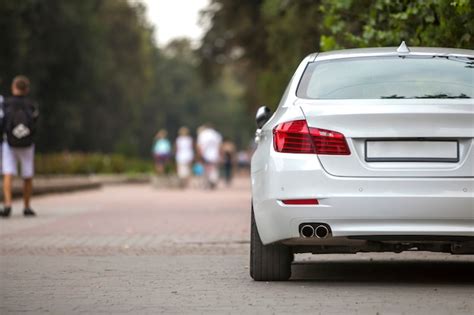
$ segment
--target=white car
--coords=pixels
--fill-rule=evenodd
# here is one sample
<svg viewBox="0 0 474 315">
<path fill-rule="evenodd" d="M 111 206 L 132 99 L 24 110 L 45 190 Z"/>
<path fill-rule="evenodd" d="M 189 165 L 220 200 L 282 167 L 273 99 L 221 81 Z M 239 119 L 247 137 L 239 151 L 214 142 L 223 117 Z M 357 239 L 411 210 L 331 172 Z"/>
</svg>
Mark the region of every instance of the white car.
<svg viewBox="0 0 474 315">
<path fill-rule="evenodd" d="M 302 61 L 290 82 L 275 113 L 271 115 L 269 108 L 261 107 L 257 113 L 256 150 L 251 161 L 252 199 L 251 252 L 250 273 L 252 278 L 259 281 L 288 280 L 291 275 L 291 264 L 295 253 L 344 253 L 418 250 L 464 254 L 474 254 L 474 50 L 434 48 L 409 48 L 403 42 L 400 47 L 345 50 L 311 54 Z"/>
</svg>

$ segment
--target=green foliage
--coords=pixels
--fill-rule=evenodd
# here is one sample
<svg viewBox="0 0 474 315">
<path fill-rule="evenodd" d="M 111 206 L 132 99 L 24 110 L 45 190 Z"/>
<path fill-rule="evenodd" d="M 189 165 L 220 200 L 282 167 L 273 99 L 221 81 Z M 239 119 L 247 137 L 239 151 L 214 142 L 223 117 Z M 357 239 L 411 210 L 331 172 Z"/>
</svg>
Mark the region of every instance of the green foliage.
<svg viewBox="0 0 474 315">
<path fill-rule="evenodd" d="M 384 0 L 366 1 L 347 0 L 343 2 L 325 0 L 323 4 L 325 15 L 324 25 L 326 34 L 321 40 L 323 50 L 346 47 L 397 46 L 404 39 L 410 46 L 423 46 L 469 48 L 474 48 L 474 11 L 473 0 L 434 0 L 414 1 L 406 0 L 388 1 Z"/>
<path fill-rule="evenodd" d="M 172 42 L 165 50 L 155 69 L 156 84 L 159 88 L 153 90 L 143 113 L 141 128 L 148 128 L 147 134 L 154 135 L 157 127 L 168 129 L 170 139 L 175 139 L 179 126 L 186 126 L 194 131 L 204 123 L 211 123 L 226 137 L 232 139 L 240 146 L 246 147 L 251 138 L 253 122 L 252 117 L 248 115 L 241 101 L 241 91 L 230 73 L 223 72 L 219 80 L 211 84 L 204 84 L 196 63 L 195 51 L 191 49 L 190 41 L 180 41 L 178 50 L 176 47 L 177 42 Z"/>
<path fill-rule="evenodd" d="M 38 148 L 42 151 L 51 151 L 67 149 L 95 150 L 109 152 L 114 150 L 117 142 L 121 139 L 131 136 L 132 131 L 124 126 L 137 121 L 140 106 L 149 92 L 154 49 L 152 43 L 150 27 L 143 24 L 143 8 L 139 6 L 132 6 L 125 0 L 88 0 L 84 1 L 64 0 L 39 1 L 35 0 L 16 1 L 8 0 L 0 2 L 1 23 L 0 28 L 0 37 L 5 44 L 0 53 L 0 74 L 1 94 L 8 95 L 11 78 L 19 73 L 27 75 L 32 80 L 32 96 L 38 100 L 41 107 L 41 116 L 38 139 Z"/>
<path fill-rule="evenodd" d="M 260 90 L 264 98 L 268 100 L 269 104 L 275 106 L 278 102 L 295 69 L 300 62 L 302 57 L 315 51 L 319 50 L 319 39 L 320 33 L 318 20 L 319 22 L 321 18 L 321 13 L 318 5 L 318 1 L 306 0 L 296 1 L 266 0 L 262 9 L 268 35 L 266 39 L 266 48 L 272 58 L 268 67 L 265 68 L 259 76 Z M 307 21 L 307 23 L 301 23 L 301 21 Z M 280 53 L 283 48 L 284 53 Z"/>
<path fill-rule="evenodd" d="M 144 8 L 139 2 L 123 0 L 21 0 L 1 0 L 0 5 L 0 37 L 3 43 L 0 52 L 0 94 L 9 96 L 11 79 L 18 74 L 24 74 L 31 78 L 32 86 L 32 96 L 39 102 L 41 114 L 38 129 L 37 148 L 39 152 L 46 153 L 66 151 L 117 153 L 127 156 L 149 156 L 154 134 L 161 128 L 167 128 L 172 139 L 181 125 L 186 125 L 193 129 L 206 122 L 212 122 L 227 136 L 240 140 L 244 146 L 251 136 L 250 122 L 238 94 L 229 94 L 228 80 L 224 75 L 221 81 L 205 87 L 198 72 L 197 57 L 188 40 L 178 40 L 165 49 L 156 48 L 153 38 L 153 28 L 146 23 Z M 232 90 L 238 90 L 234 81 Z"/>
<path fill-rule="evenodd" d="M 37 174 L 68 174 L 72 175 L 91 174 L 129 173 L 149 173 L 153 171 L 153 162 L 145 160 L 133 158 L 129 158 L 122 155 L 116 154 L 108 155 L 96 153 L 91 153 L 87 154 L 81 153 L 56 153 L 52 154 L 38 154 L 35 159 L 35 166 Z"/>
</svg>

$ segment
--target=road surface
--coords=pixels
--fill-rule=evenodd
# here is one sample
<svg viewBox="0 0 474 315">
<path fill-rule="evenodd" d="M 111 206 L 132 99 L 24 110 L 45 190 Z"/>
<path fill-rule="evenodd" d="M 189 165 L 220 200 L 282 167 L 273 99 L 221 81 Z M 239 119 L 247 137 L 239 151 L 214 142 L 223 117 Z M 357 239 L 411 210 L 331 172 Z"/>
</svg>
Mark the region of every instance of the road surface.
<svg viewBox="0 0 474 315">
<path fill-rule="evenodd" d="M 238 313 L 393 314 L 474 314 L 474 257 L 426 253 L 334 255 L 297 255 L 292 281 L 276 283 L 254 282 L 248 276 L 249 205 L 250 199 L 248 179 L 238 179 L 231 188 L 222 187 L 215 192 L 192 188 L 184 191 L 157 189 L 145 184 L 108 186 L 100 190 L 37 197 L 34 203 L 38 218 L 22 218 L 20 204 L 15 204 L 13 216 L 9 219 L 0 221 L 0 314 L 18 313 L 29 314 L 129 313 L 134 314 Z"/>
</svg>

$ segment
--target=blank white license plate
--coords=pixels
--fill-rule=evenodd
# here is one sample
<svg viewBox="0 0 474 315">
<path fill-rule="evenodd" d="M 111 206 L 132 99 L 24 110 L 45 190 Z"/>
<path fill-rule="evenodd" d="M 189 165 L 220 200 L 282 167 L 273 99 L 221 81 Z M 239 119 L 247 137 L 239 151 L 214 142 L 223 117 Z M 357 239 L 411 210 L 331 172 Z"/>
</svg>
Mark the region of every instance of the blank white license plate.
<svg viewBox="0 0 474 315">
<path fill-rule="evenodd" d="M 454 162 L 459 162 L 459 156 L 458 141 L 386 141 L 366 140 L 366 161 L 371 162 Z"/>
</svg>

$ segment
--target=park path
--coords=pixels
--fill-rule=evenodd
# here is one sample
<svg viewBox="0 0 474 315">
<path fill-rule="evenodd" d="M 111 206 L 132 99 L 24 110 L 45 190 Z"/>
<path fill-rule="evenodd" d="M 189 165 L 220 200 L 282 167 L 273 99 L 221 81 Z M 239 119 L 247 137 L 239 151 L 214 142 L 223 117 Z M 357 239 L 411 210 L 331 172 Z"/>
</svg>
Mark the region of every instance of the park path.
<svg viewBox="0 0 474 315">
<path fill-rule="evenodd" d="M 209 314 L 254 314 L 474 314 L 474 257 L 414 252 L 398 254 L 387 253 L 346 255 L 298 255 L 292 269 L 292 281 L 268 283 L 252 281 L 249 276 L 249 223 L 250 185 L 248 178 L 239 178 L 231 188 L 220 187 L 216 192 L 194 188 L 187 190 L 157 189 L 147 184 L 107 186 L 100 190 L 35 197 L 34 204 L 39 216 L 35 218 L 22 218 L 20 203 L 15 204 L 13 216 L 6 220 L 0 220 L 0 314 L 158 314 Z"/>
<path fill-rule="evenodd" d="M 35 197 L 34 204 L 38 218 L 22 218 L 21 213 L 21 204 L 19 200 L 14 206 L 13 216 L 7 220 L 0 221 L 0 235 L 2 242 L 0 253 L 33 254 L 57 254 L 108 255 L 116 253 L 136 255 L 161 253 L 174 254 L 183 254 L 204 251 L 209 254 L 212 250 L 242 253 L 242 244 L 248 243 L 249 235 L 250 200 L 249 179 L 244 177 L 236 180 L 231 188 L 222 187 L 215 191 L 192 188 L 184 190 L 176 189 L 158 189 L 148 184 L 106 186 L 99 190 Z"/>
</svg>

